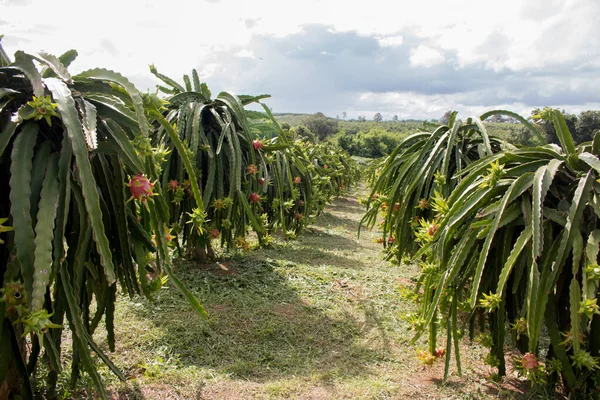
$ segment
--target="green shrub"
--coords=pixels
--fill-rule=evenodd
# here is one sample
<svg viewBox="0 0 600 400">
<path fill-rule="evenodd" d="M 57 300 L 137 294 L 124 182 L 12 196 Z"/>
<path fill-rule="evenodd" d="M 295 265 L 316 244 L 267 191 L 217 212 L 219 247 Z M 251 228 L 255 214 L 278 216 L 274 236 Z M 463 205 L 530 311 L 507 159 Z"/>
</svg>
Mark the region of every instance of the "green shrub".
<svg viewBox="0 0 600 400">
<path fill-rule="evenodd" d="M 379 158 L 390 154 L 400 143 L 405 135 L 395 133 L 391 133 L 381 129 L 372 129 L 366 132 L 362 131 L 356 134 L 353 134 L 342 131 L 336 135 L 337 141 L 340 147 L 348 152 L 352 155 L 370 158 Z"/>
</svg>

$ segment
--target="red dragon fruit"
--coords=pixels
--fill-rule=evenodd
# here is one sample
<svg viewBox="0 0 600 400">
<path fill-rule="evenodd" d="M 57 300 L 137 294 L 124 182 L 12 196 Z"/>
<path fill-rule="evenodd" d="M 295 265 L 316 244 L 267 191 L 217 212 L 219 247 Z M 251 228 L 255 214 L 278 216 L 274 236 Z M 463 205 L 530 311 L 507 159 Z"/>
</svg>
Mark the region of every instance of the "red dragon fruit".
<svg viewBox="0 0 600 400">
<path fill-rule="evenodd" d="M 257 193 L 254 192 L 250 194 L 248 200 L 252 203 L 259 203 L 261 199 L 260 195 Z"/>
<path fill-rule="evenodd" d="M 151 183 L 145 175 L 141 174 L 137 174 L 132 177 L 129 184 L 130 191 L 134 199 L 139 199 L 147 197 L 152 195 L 153 183 Z"/>
<path fill-rule="evenodd" d="M 439 358 L 444 357 L 446 353 L 446 349 L 442 347 L 437 347 L 434 353 L 435 357 Z"/>
<path fill-rule="evenodd" d="M 538 360 L 534 354 L 527 352 L 523 357 L 521 362 L 524 369 L 529 370 L 535 369 L 538 368 L 539 364 Z"/>
<path fill-rule="evenodd" d="M 168 184 L 168 187 L 170 191 L 174 191 L 178 188 L 179 184 L 177 180 L 170 180 Z"/>
<path fill-rule="evenodd" d="M 438 229 L 438 226 L 434 223 L 432 223 L 428 229 L 427 233 L 431 236 L 434 236 Z"/>
<path fill-rule="evenodd" d="M 260 150 L 263 146 L 263 142 L 257 139 L 255 140 L 253 140 L 252 144 L 254 149 L 256 150 Z"/>
</svg>

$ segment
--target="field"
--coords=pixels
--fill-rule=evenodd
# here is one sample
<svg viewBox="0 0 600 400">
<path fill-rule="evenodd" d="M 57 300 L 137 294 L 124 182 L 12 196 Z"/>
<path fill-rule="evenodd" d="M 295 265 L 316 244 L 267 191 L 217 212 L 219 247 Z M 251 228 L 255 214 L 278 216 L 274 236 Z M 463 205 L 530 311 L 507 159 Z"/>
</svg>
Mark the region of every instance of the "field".
<svg viewBox="0 0 600 400">
<path fill-rule="evenodd" d="M 438 121 L 413 120 L 387 121 L 376 122 L 372 120 L 361 121 L 355 120 L 346 120 L 324 117 L 324 120 L 335 124 L 337 131 L 329 133 L 325 136 L 328 141 L 340 146 L 353 155 L 359 155 L 377 158 L 390 153 L 399 143 L 403 139 L 409 135 L 421 131 L 430 131 L 438 127 Z M 530 133 L 518 121 L 508 122 L 499 122 L 485 121 L 485 125 L 489 134 L 500 138 L 511 143 L 523 145 L 532 145 L 537 143 Z M 315 119 L 315 115 L 305 114 L 280 113 L 274 115 L 279 122 L 288 124 L 292 127 L 303 126 L 313 126 L 310 121 Z M 460 118 L 466 118 L 471 116 L 461 114 Z M 320 127 L 317 123 L 316 128 Z"/>
<path fill-rule="evenodd" d="M 200 320 L 183 297 L 171 287 L 163 288 L 154 303 L 141 298 L 128 299 L 124 297 L 117 302 L 115 329 L 117 348 L 111 357 L 125 372 L 129 381 L 121 384 L 104 369 L 102 375 L 111 379 L 110 390 L 116 398 L 157 399 L 359 399 L 526 398 L 527 383 L 510 374 L 501 385 L 486 378 L 493 371 L 480 360 L 484 350 L 478 343 L 463 342 L 463 378 L 453 373 L 447 385 L 441 385 L 443 359 L 430 367 L 420 364 L 416 349 L 426 349 L 425 340 L 410 345 L 412 332 L 403 316 L 417 307 L 408 295 L 419 272 L 415 266 L 396 266 L 381 260 L 381 246 L 374 242 L 379 233 L 366 231 L 358 239 L 356 233 L 363 210 L 356 197 L 365 195 L 364 187 L 347 195 L 337 198 L 298 241 L 278 242 L 273 248 L 251 251 L 241 256 L 225 257 L 215 263 L 201 265 L 185 262 L 178 265 L 178 274 L 207 308 L 210 316 L 207 322 Z M 91 394 L 82 388 L 90 382 L 85 380 L 71 398 L 83 398 Z M 101 332 L 97 337 L 100 343 L 106 341 Z"/>
<path fill-rule="evenodd" d="M 374 128 L 390 132 L 407 134 L 412 133 L 425 128 L 427 122 L 417 120 L 397 121 L 387 121 L 375 122 L 372 120 L 361 121 L 355 120 L 347 120 L 328 118 L 331 120 L 337 120 L 339 129 L 349 132 L 368 131 Z M 312 115 L 308 114 L 279 113 L 274 115 L 280 123 L 287 123 L 292 126 L 306 125 L 307 121 L 311 119 Z"/>
</svg>

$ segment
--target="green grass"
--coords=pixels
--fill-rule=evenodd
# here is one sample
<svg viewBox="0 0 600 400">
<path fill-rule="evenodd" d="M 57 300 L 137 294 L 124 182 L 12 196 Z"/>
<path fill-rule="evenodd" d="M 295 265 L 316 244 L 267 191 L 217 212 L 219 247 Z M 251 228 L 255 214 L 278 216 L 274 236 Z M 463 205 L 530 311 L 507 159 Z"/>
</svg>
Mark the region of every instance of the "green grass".
<svg viewBox="0 0 600 400">
<path fill-rule="evenodd" d="M 116 310 L 116 350 L 112 355 L 113 360 L 122 368 L 129 380 L 119 383 L 106 369 L 102 371 L 114 393 L 129 398 L 267 399 L 300 398 L 330 399 L 347 398 L 360 399 L 421 398 L 444 396 L 459 393 L 486 397 L 490 387 L 479 383 L 486 372 L 469 365 L 480 365 L 479 354 L 485 355 L 480 347 L 469 344 L 463 357 L 464 378 L 452 377 L 450 386 L 439 386 L 443 368 L 442 361 L 428 369 L 418 364 L 415 348 L 427 348 L 423 340 L 413 345 L 409 343 L 412 333 L 403 317 L 417 306 L 401 295 L 403 285 L 419 275 L 415 266 L 396 266 L 382 260 L 381 247 L 374 242 L 378 232 L 364 231 L 358 239 L 356 233 L 362 211 L 355 195 L 338 198 L 297 241 L 279 242 L 275 247 L 227 257 L 217 264 L 199 265 L 188 262 L 178 262 L 177 273 L 207 309 L 211 317 L 203 322 L 178 292 L 167 283 L 152 302 L 142 298 L 120 298 Z M 92 396 L 84 387 L 90 384 L 84 379 L 72 398 Z M 100 344 L 106 342 L 101 331 L 95 337 Z M 68 375 L 61 378 L 61 388 L 67 387 Z"/>
</svg>

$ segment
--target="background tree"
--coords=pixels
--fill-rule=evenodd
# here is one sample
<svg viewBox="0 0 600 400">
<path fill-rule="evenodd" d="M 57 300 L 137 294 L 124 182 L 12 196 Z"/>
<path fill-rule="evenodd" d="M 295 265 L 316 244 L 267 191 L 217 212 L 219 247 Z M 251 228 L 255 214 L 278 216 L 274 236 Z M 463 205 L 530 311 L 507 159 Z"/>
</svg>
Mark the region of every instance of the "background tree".
<svg viewBox="0 0 600 400">
<path fill-rule="evenodd" d="M 347 116 L 347 112 L 344 111 L 342 114 L 342 119 L 345 120 L 346 120 Z"/>
<path fill-rule="evenodd" d="M 531 130 L 521 124 L 519 124 L 514 127 L 510 127 L 508 131 L 508 135 L 511 143 L 524 146 L 531 146 L 542 145 L 539 139 L 533 134 Z"/>
<path fill-rule="evenodd" d="M 374 118 L 374 121 L 379 123 L 380 122 L 383 120 L 382 114 L 378 112 L 378 113 L 375 114 L 373 120 Z"/>
<path fill-rule="evenodd" d="M 368 131 L 360 131 L 357 135 L 347 131 L 342 131 L 336 136 L 339 146 L 350 154 L 363 157 L 374 158 L 378 158 L 388 154 L 399 145 L 404 136 L 388 132 L 379 128 L 373 128 Z"/>
<path fill-rule="evenodd" d="M 533 120 L 537 121 L 538 126 L 542 128 L 545 134 L 548 143 L 560 144 L 553 122 L 548 120 L 543 120 L 538 117 L 545 111 L 540 109 L 535 108 L 531 113 Z M 562 113 L 564 117 L 565 122 L 570 132 L 573 132 L 573 139 L 576 143 L 580 143 L 586 140 L 582 140 L 578 134 L 576 129 L 577 117 L 576 115 L 566 113 L 563 109 Z"/>
<path fill-rule="evenodd" d="M 319 112 L 309 118 L 306 122 L 306 127 L 312 132 L 316 135 L 319 140 L 324 140 L 329 136 L 333 135 L 338 132 L 338 121 L 336 120 L 327 118 L 323 113 Z"/>
<path fill-rule="evenodd" d="M 396 122 L 398 121 L 398 116 L 396 115 L 394 115 L 392 119 L 395 123 Z"/>
<path fill-rule="evenodd" d="M 345 131 L 341 131 L 337 136 L 338 144 L 342 149 L 346 151 L 352 155 L 357 155 L 359 150 L 358 145 L 359 147 L 357 138 L 353 135 Z"/>
<path fill-rule="evenodd" d="M 577 121 L 575 125 L 577 134 L 575 140 L 583 142 L 592 140 L 594 133 L 600 130 L 600 111 L 596 111 L 588 110 L 589 111 L 584 111 L 579 114 Z"/>
<path fill-rule="evenodd" d="M 447 110 L 439 120 L 439 123 L 445 125 L 447 125 L 449 121 L 450 117 L 452 113 L 452 111 L 451 110 Z"/>
<path fill-rule="evenodd" d="M 339 134 L 341 134 L 346 133 L 351 135 L 355 135 L 362 131 L 360 126 L 358 125 L 350 125 L 341 130 L 340 130 Z"/>
</svg>

